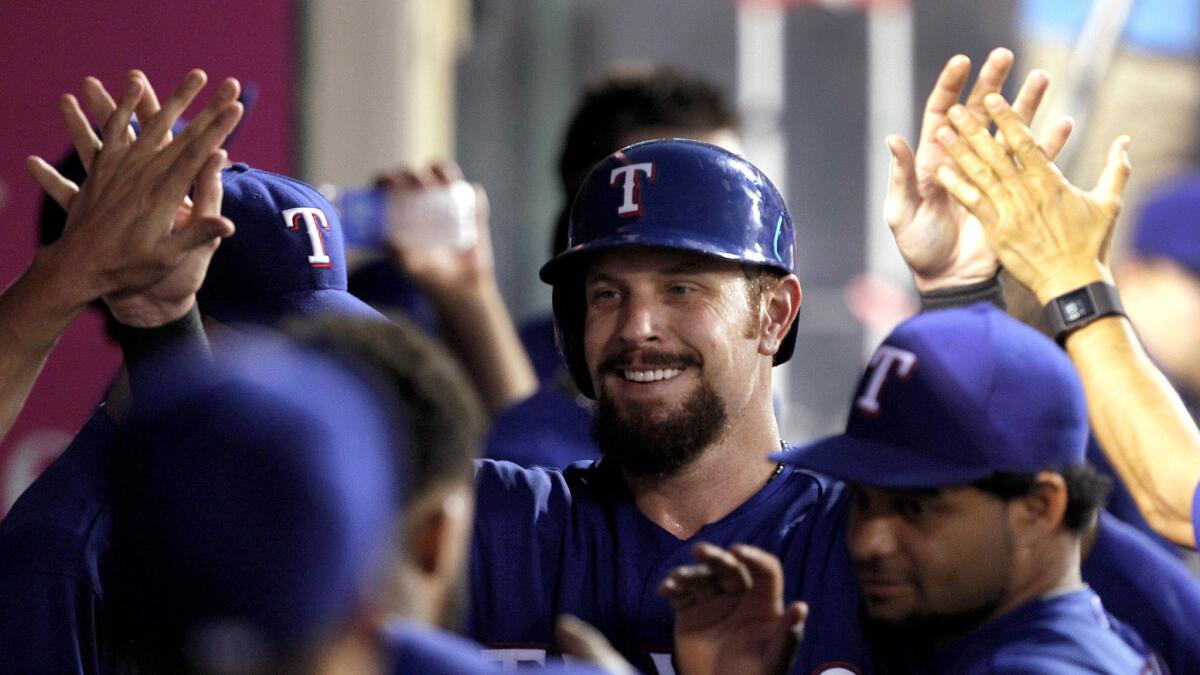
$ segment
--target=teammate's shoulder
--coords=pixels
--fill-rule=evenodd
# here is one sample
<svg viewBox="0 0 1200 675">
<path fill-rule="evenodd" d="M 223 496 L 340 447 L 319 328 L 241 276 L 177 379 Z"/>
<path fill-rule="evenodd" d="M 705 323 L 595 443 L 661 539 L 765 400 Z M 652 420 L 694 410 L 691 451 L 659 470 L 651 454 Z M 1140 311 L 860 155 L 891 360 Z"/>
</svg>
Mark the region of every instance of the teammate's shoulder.
<svg viewBox="0 0 1200 675">
<path fill-rule="evenodd" d="M 782 464 L 781 473 L 787 484 L 790 492 L 809 492 L 815 495 L 818 500 L 827 504 L 832 507 L 847 500 L 850 488 L 842 481 L 820 473 L 792 465 Z"/>
</svg>

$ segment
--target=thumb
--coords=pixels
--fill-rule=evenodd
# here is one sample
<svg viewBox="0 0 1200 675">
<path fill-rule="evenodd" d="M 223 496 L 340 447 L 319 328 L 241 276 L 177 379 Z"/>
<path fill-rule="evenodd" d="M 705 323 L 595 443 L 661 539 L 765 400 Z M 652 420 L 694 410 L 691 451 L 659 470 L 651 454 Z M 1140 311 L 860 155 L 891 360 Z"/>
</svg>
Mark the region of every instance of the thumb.
<svg viewBox="0 0 1200 675">
<path fill-rule="evenodd" d="M 892 155 L 889 178 L 889 187 L 884 204 L 885 220 L 893 230 L 911 221 L 914 216 L 919 198 L 914 157 L 913 152 L 903 138 L 898 135 L 891 135 L 885 140 Z"/>
</svg>

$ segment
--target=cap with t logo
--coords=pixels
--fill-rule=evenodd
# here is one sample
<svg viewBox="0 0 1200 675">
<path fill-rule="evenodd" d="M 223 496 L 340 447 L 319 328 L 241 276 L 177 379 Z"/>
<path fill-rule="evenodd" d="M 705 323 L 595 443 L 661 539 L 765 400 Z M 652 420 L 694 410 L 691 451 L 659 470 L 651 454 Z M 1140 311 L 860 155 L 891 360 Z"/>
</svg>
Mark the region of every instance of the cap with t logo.
<svg viewBox="0 0 1200 675">
<path fill-rule="evenodd" d="M 930 312 L 908 320 L 893 331 L 873 355 L 855 393 L 845 432 L 772 457 L 849 481 L 885 487 L 935 487 L 970 483 L 997 472 L 1031 473 L 1083 463 L 1089 425 L 1082 386 L 1068 357 L 1050 340 L 987 303 L 964 308 Z"/>
<path fill-rule="evenodd" d="M 224 191 L 222 214 L 233 221 L 238 231 L 222 243 L 213 258 L 198 297 L 200 311 L 226 323 L 246 322 L 272 324 L 288 315 L 337 314 L 380 315 L 347 291 L 347 269 L 340 222 L 332 205 L 317 190 L 299 180 L 237 164 L 221 173 Z"/>
</svg>

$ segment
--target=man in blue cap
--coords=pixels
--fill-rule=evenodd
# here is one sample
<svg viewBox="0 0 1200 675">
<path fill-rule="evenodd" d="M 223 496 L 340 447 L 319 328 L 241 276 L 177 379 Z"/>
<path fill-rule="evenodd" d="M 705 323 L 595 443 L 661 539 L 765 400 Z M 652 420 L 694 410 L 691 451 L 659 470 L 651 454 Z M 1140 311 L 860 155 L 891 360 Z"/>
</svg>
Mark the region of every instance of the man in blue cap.
<svg viewBox="0 0 1200 675">
<path fill-rule="evenodd" d="M 334 313 L 381 317 L 346 291 L 346 269 L 340 229 L 334 209 L 315 189 L 291 179 L 240 165 L 220 171 L 221 153 L 210 167 L 213 186 L 197 193 L 197 203 L 185 202 L 186 184 L 178 190 L 177 200 L 236 231 L 214 255 L 215 242 L 200 256 L 177 259 L 163 280 L 140 293 L 105 297 L 122 329 L 118 331 L 134 396 L 145 355 L 160 350 L 164 343 L 182 340 L 203 353 L 208 349 L 202 335 L 195 341 L 201 323 L 199 305 L 210 324 L 273 323 L 290 314 Z M 8 666 L 22 671 L 121 672 L 123 662 L 109 630 L 108 583 L 112 573 L 111 502 L 116 420 L 128 399 L 127 377 L 120 374 L 103 404 L 60 457 L 21 495 L 0 526 L 0 648 Z M 75 198 L 75 186 L 60 178 L 47 166 L 38 179 L 71 213 L 68 222 L 110 214 L 114 204 L 138 203 L 117 191 L 99 192 L 97 185 L 124 185 L 114 180 L 89 180 Z M 116 173 L 128 182 L 147 178 L 132 171 L 116 172 L 110 155 L 125 150 L 107 134 L 103 147 L 80 110 L 66 120 L 85 167 L 106 179 Z M 136 71 L 129 77 L 138 83 L 138 95 L 118 109 L 98 82 L 89 81 L 94 116 L 103 123 L 136 107 L 150 134 L 159 108 L 149 83 Z M 159 208 L 157 223 L 169 230 L 178 214 L 189 215 L 178 203 Z M 177 112 L 183 108 L 172 97 L 162 109 Z M 193 121 L 212 123 L 216 111 Z M 231 103 L 236 96 L 236 83 L 225 96 Z M 170 163 L 159 168 L 162 174 L 172 176 Z M 202 78 L 188 89 L 194 97 Z M 73 234 L 69 226 L 63 242 Z"/>
<path fill-rule="evenodd" d="M 1008 672 L 1062 672 L 1068 666 L 1108 673 L 1156 673 L 1157 663 L 1137 635 L 1106 615 L 1098 597 L 1080 579 L 1081 534 L 1093 523 L 1107 485 L 1083 460 L 1089 424 L 1082 387 L 1070 360 L 1051 341 L 987 304 L 922 314 L 898 327 L 874 353 L 855 393 L 845 432 L 775 456 L 779 460 L 848 481 L 853 495 L 846 539 L 861 588 L 866 622 L 878 665 L 900 672 L 961 673 Z M 716 652 L 733 659 L 752 636 L 733 629 L 737 619 L 756 611 L 765 617 L 782 608 L 769 583 L 745 584 L 756 564 L 746 551 L 728 553 L 700 548 L 705 568 L 676 571 L 662 587 L 677 608 L 681 645 L 723 644 Z M 718 590 L 713 581 L 727 577 L 735 582 Z M 702 672 L 717 672 L 690 660 Z"/>
<path fill-rule="evenodd" d="M 170 358 L 152 366 L 128 420 L 121 425 L 113 469 L 113 576 L 108 598 L 115 625 L 128 661 L 147 672 L 238 673 L 295 672 L 384 672 L 390 656 L 377 638 L 379 615 L 372 595 L 386 576 L 400 500 L 396 449 L 412 441 L 404 434 L 403 410 L 368 378 L 318 353 L 293 346 L 278 338 L 242 338 L 224 346 L 222 361 Z"/>
</svg>

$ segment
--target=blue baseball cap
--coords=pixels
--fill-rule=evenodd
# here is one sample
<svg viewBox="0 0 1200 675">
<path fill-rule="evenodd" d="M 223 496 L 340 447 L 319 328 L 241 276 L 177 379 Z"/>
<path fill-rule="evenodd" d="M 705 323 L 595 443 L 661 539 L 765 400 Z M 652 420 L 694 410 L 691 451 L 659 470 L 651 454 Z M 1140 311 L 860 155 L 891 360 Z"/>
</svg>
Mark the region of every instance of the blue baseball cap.
<svg viewBox="0 0 1200 675">
<path fill-rule="evenodd" d="M 929 312 L 910 319 L 895 329 L 875 352 L 856 391 L 845 432 L 771 457 L 775 460 L 798 465 L 847 481 L 889 488 L 926 488 L 968 484 L 997 472 L 1032 473 L 1083 464 L 1089 427 L 1082 385 L 1069 358 L 1050 339 L 1011 318 L 987 302 L 970 307 Z"/>
<path fill-rule="evenodd" d="M 222 172 L 224 194 L 221 213 L 235 222 L 236 234 L 221 243 L 209 266 L 207 276 L 197 296 L 201 311 L 225 323 L 253 323 L 271 325 L 290 315 L 343 314 L 382 317 L 378 312 L 348 292 L 346 260 L 341 225 L 334 207 L 314 188 L 297 180 L 237 163 Z"/>
<path fill-rule="evenodd" d="M 1200 276 L 1200 174 L 1190 174 L 1170 182 L 1156 191 L 1145 203 L 1138 216 L 1133 239 L 1133 248 L 1139 256 L 1149 258 L 1163 258 L 1173 261 L 1195 275 Z"/>
<path fill-rule="evenodd" d="M 146 395 L 120 430 L 114 469 L 114 544 L 119 605 L 152 651 L 203 666 L 232 657 L 251 659 L 238 672 L 248 672 L 329 638 L 366 600 L 392 549 L 400 501 L 394 457 L 406 438 L 389 418 L 393 408 L 386 396 L 358 374 L 314 352 L 258 335 L 232 339 L 220 364 L 168 361 L 155 370 Z"/>
</svg>

